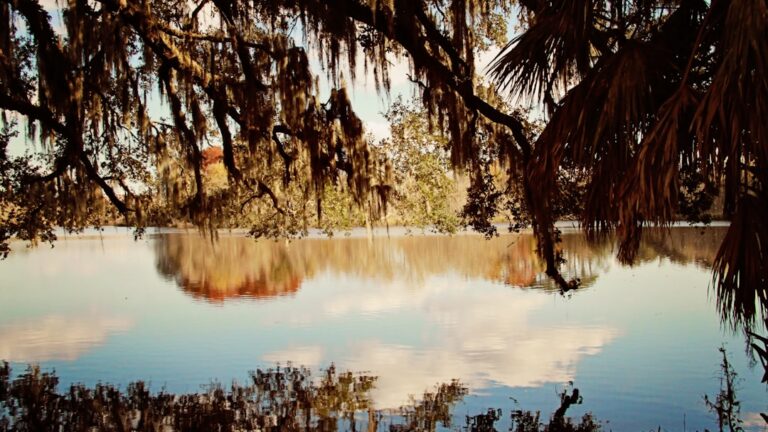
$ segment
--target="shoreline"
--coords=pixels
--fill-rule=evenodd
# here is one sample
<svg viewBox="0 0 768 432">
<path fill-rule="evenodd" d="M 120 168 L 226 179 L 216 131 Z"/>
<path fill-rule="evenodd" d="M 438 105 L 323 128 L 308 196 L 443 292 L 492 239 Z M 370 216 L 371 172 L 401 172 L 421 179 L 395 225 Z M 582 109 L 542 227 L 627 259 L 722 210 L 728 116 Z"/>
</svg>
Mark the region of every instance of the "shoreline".
<svg viewBox="0 0 768 432">
<path fill-rule="evenodd" d="M 373 239 L 380 238 L 416 236 L 476 236 L 481 237 L 484 235 L 466 228 L 453 233 L 444 233 L 432 231 L 428 226 L 424 228 L 400 226 L 392 226 L 390 227 L 376 227 L 371 230 Z M 134 236 L 134 228 L 122 226 L 105 226 L 100 229 L 88 228 L 79 233 L 72 233 L 60 228 L 54 231 L 58 241 L 81 239 Z M 272 241 L 310 239 L 368 238 L 368 230 L 364 227 L 356 227 L 347 231 L 338 231 L 329 236 L 325 231 L 315 228 L 309 229 L 307 234 L 299 237 L 283 239 L 264 239 Z M 143 236 L 138 239 L 168 234 L 192 234 L 211 235 L 193 227 L 185 228 L 165 227 L 147 227 Z M 667 226 L 669 228 L 725 228 L 730 226 L 730 221 L 713 221 L 708 224 L 699 223 L 691 224 L 680 220 Z M 217 229 L 216 236 L 239 237 L 248 237 L 249 230 L 245 228 L 228 229 Z M 576 221 L 559 221 L 554 225 L 564 233 L 574 233 L 583 230 Z M 508 232 L 508 224 L 494 224 L 500 237 L 517 234 L 532 234 L 532 228 L 528 227 L 516 232 Z M 14 237 L 10 242 L 14 243 L 27 242 Z M 648 228 L 656 228 L 660 226 L 648 226 Z"/>
</svg>

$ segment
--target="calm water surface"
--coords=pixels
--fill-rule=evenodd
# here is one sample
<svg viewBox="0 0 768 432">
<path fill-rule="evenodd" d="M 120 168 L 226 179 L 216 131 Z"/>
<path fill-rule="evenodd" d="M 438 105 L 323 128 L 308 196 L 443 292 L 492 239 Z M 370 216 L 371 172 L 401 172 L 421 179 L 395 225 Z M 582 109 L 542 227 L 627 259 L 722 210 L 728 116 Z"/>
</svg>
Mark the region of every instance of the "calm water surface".
<svg viewBox="0 0 768 432">
<path fill-rule="evenodd" d="M 222 235 L 216 243 L 194 233 L 155 234 L 138 241 L 125 232 L 108 230 L 101 236 L 62 239 L 53 247 L 24 248 L 21 244 L 0 267 L 0 358 L 9 361 L 18 373 L 31 362 L 56 371 L 64 384 L 107 382 L 123 386 L 134 380 L 148 380 L 156 391 L 193 392 L 213 379 L 224 383 L 246 380 L 249 370 L 290 363 L 318 370 L 335 363 L 337 368 L 379 376 L 372 395 L 377 408 L 395 408 L 439 384 L 459 379 L 471 392 L 455 410 L 457 419 L 493 407 L 505 410 L 500 428 L 505 429 L 511 408 L 535 409 L 551 414 L 558 405 L 557 394 L 570 382 L 584 394 L 584 404 L 569 411 L 570 416 L 590 411 L 611 430 L 701 430 L 717 426 L 702 397 L 719 391 L 719 347 L 724 344 L 739 375 L 739 394 L 747 424 L 761 424 L 757 412 L 768 410 L 768 399 L 759 368 L 750 369 L 743 337 L 722 328 L 710 287 L 709 265 L 725 232 L 721 229 L 674 228 L 668 235 L 652 235 L 642 245 L 637 266 L 619 266 L 611 244 L 589 245 L 577 233 L 563 235 L 567 274 L 580 277 L 585 287 L 563 297 L 543 275 L 530 235 L 507 235 L 488 241 L 476 236 L 396 236 L 368 241 L 364 238 L 304 239 L 289 244 Z"/>
</svg>

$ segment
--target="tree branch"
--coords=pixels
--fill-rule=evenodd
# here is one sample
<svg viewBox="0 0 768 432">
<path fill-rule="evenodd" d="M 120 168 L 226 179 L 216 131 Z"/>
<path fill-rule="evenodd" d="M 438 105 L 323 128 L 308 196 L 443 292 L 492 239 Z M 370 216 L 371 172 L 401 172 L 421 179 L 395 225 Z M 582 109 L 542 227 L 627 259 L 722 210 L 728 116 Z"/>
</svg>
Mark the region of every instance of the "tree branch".
<svg viewBox="0 0 768 432">
<path fill-rule="evenodd" d="M 146 11 L 133 2 L 127 2 L 116 0 L 95 0 L 102 3 L 110 10 L 117 13 L 125 22 L 129 24 L 144 42 L 163 62 L 175 69 L 180 69 L 191 75 L 203 88 L 222 78 L 210 73 L 202 66 L 166 37 L 166 34 L 156 21 L 147 16 Z"/>
<path fill-rule="evenodd" d="M 285 210 L 279 205 L 279 200 L 273 191 L 264 183 L 259 179 L 256 184 L 256 192 L 243 202 L 239 211 L 244 212 L 245 206 L 255 199 L 261 198 L 265 195 L 269 196 L 276 211 L 281 214 L 285 214 Z"/>
<path fill-rule="evenodd" d="M 15 98 L 4 93 L 0 93 L 0 109 L 13 111 L 23 115 L 32 120 L 38 121 L 46 127 L 53 131 L 63 135 L 67 135 L 67 127 L 57 119 L 53 112 L 46 108 L 34 104 L 28 101 Z"/>
<path fill-rule="evenodd" d="M 210 1 L 208 0 L 202 0 L 191 13 L 189 19 L 190 17 L 190 22 L 195 19 L 204 6 Z"/>
<path fill-rule="evenodd" d="M 195 200 L 198 204 L 202 203 L 203 193 L 203 183 L 201 170 L 202 156 L 195 134 L 187 124 L 181 101 L 177 93 L 176 85 L 173 80 L 170 74 L 170 65 L 164 63 L 160 70 L 159 75 L 165 86 L 167 95 L 171 106 L 171 113 L 174 119 L 175 126 L 178 130 L 180 140 L 185 145 L 186 149 L 189 153 L 189 161 L 192 166 L 194 173 L 196 188 Z"/>
<path fill-rule="evenodd" d="M 190 40 L 207 41 L 207 42 L 227 44 L 232 44 L 233 40 L 222 35 L 199 33 L 184 30 L 180 30 L 157 22 L 157 26 L 160 31 L 176 38 Z M 272 51 L 270 50 L 268 45 L 254 42 L 243 39 L 240 43 L 249 48 L 252 48 L 260 50 L 266 53 L 271 57 L 275 57 L 277 55 Z"/>
<path fill-rule="evenodd" d="M 424 28 L 427 37 L 431 40 L 435 41 L 444 50 L 451 60 L 452 64 L 452 70 L 458 74 L 464 76 L 468 73 L 469 69 L 466 62 L 461 57 L 459 53 L 448 38 L 447 38 L 436 28 L 435 24 L 426 14 L 426 13 L 422 7 L 415 7 L 415 15 Z"/>
<path fill-rule="evenodd" d="M 224 164 L 230 174 L 236 181 L 240 180 L 242 176 L 236 165 L 234 157 L 233 144 L 232 136 L 227 123 L 227 116 L 229 109 L 229 105 L 225 96 L 221 90 L 210 92 L 213 96 L 213 113 L 222 137 L 223 157 Z"/>
<path fill-rule="evenodd" d="M 325 1 L 315 0 L 315 7 L 321 9 L 326 8 L 330 10 L 344 10 L 354 20 L 373 27 L 382 34 L 398 43 L 410 54 L 415 64 L 428 69 L 433 72 L 435 76 L 443 77 L 445 83 L 462 98 L 467 107 L 478 112 L 491 121 L 508 127 L 526 159 L 532 154 L 532 146 L 526 135 L 524 123 L 515 116 L 503 112 L 494 107 L 474 93 L 471 77 L 463 77 L 459 75 L 426 49 L 424 38 L 413 38 L 412 20 L 405 20 L 400 13 L 394 16 L 394 25 L 390 27 L 386 16 L 381 10 L 373 11 L 370 7 L 353 0 L 329 0 Z"/>
<path fill-rule="evenodd" d="M 120 213 L 124 215 L 133 210 L 128 208 L 126 204 L 119 198 L 117 196 L 113 188 L 108 184 L 106 180 L 99 175 L 95 167 L 91 162 L 84 151 L 79 151 L 79 159 L 83 165 L 85 171 L 89 178 L 97 184 L 107 196 L 111 203 L 117 208 Z"/>
<path fill-rule="evenodd" d="M 272 132 L 272 139 L 275 143 L 278 151 L 284 162 L 284 182 L 287 184 L 290 180 L 290 167 L 294 159 L 291 155 L 289 155 L 285 149 L 284 145 L 278 136 L 278 133 L 289 135 L 293 135 L 289 128 L 284 125 L 279 124 L 274 126 Z"/>
</svg>

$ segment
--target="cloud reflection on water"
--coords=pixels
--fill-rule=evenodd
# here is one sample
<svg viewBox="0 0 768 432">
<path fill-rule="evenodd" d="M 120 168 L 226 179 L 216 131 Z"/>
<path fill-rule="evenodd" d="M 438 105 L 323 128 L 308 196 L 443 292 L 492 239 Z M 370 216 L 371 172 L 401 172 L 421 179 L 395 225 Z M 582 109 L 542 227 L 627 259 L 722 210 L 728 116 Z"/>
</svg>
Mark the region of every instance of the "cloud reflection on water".
<svg viewBox="0 0 768 432">
<path fill-rule="evenodd" d="M 264 354 L 260 359 L 269 362 L 291 362 L 313 368 L 325 366 L 334 360 L 342 368 L 360 371 L 369 371 L 380 378 L 373 393 L 378 408 L 396 407 L 406 402 L 408 395 L 415 395 L 438 382 L 447 382 L 459 376 L 470 389 L 480 389 L 495 385 L 514 387 L 533 387 L 548 382 L 566 382 L 574 379 L 578 363 L 584 356 L 596 354 L 620 334 L 616 329 L 598 326 L 557 326 L 532 323 L 538 309 L 547 308 L 548 298 L 537 293 L 511 289 L 497 283 L 459 278 L 429 278 L 416 286 L 399 281 L 375 288 L 363 289 L 350 281 L 337 289 L 334 298 L 322 298 L 309 310 L 297 310 L 295 314 L 302 314 L 304 326 L 322 328 L 330 321 L 342 319 L 341 313 L 354 316 L 362 311 L 344 305 L 365 304 L 365 313 L 378 315 L 377 321 L 393 320 L 413 310 L 426 321 L 427 335 L 421 335 L 416 345 L 388 342 L 377 336 L 348 341 L 342 348 L 344 355 L 335 358 L 317 345 L 293 346 Z M 282 318 L 290 322 L 295 318 L 288 316 Z"/>
<path fill-rule="evenodd" d="M 90 316 L 81 316 L 75 317 L 59 315 L 49 315 L 32 320 L 11 322 L 0 327 L 0 358 L 10 362 L 22 362 L 29 363 L 56 360 L 72 361 L 77 359 L 91 348 L 104 344 L 108 338 L 112 334 L 129 330 L 134 324 L 132 320 L 124 317 Z"/>
<path fill-rule="evenodd" d="M 349 330 L 322 336 L 328 340 L 308 343 L 291 340 L 260 355 L 260 361 L 301 364 L 310 367 L 322 367 L 332 362 L 346 369 L 370 372 L 379 376 L 375 397 L 379 408 L 394 407 L 436 383 L 460 377 L 472 390 L 497 385 L 512 387 L 530 387 L 573 380 L 581 359 L 596 354 L 622 334 L 610 325 L 539 322 L 537 312 L 547 310 L 550 296 L 541 295 L 541 290 L 557 290 L 543 274 L 543 266 L 534 253 L 535 245 L 530 235 L 504 236 L 488 241 L 476 236 L 378 238 L 372 244 L 363 239 L 306 239 L 287 244 L 224 236 L 215 245 L 200 236 L 169 235 L 156 238 L 156 268 L 167 277 L 174 279 L 185 293 L 206 301 L 221 302 L 231 299 L 272 300 L 288 296 L 295 297 L 261 310 L 261 322 L 333 332 L 337 325 L 357 325 L 370 318 L 380 326 L 414 317 L 421 323 L 412 331 L 429 333 L 387 337 L 383 331 L 359 334 Z M 638 254 L 638 262 L 648 262 L 663 257 L 671 261 L 705 266 L 713 259 L 721 233 L 717 230 L 677 229 L 671 232 L 648 232 Z M 587 243 L 580 234 L 564 234 L 565 273 L 583 279 L 586 289 L 615 264 L 612 242 Z"/>
</svg>

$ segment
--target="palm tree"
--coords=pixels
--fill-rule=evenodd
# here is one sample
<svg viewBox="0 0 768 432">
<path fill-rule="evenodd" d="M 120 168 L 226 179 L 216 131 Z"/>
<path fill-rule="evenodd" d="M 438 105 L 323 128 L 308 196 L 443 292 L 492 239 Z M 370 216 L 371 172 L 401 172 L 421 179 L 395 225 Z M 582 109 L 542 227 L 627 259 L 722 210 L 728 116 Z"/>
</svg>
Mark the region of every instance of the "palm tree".
<svg viewBox="0 0 768 432">
<path fill-rule="evenodd" d="M 637 250 L 644 225 L 669 224 L 677 219 L 682 206 L 695 209 L 706 205 L 708 200 L 690 203 L 705 191 L 724 191 L 724 216 L 732 221 L 714 265 L 716 291 L 722 311 L 732 311 L 735 322 L 751 323 L 755 315 L 755 299 L 759 299 L 763 309 L 768 306 L 768 196 L 766 190 L 768 176 L 768 8 L 764 0 L 598 1 L 522 1 L 528 27 L 508 45 L 492 66 L 491 76 L 512 94 L 546 106 L 549 122 L 534 143 L 534 153 L 526 168 L 530 182 L 538 185 L 530 204 L 541 227 L 552 226 L 550 213 L 556 169 L 568 160 L 590 177 L 581 221 L 590 237 L 615 229 L 620 242 L 619 258 L 631 263 Z M 543 231 L 542 244 L 551 243 L 551 235 Z"/>
</svg>

